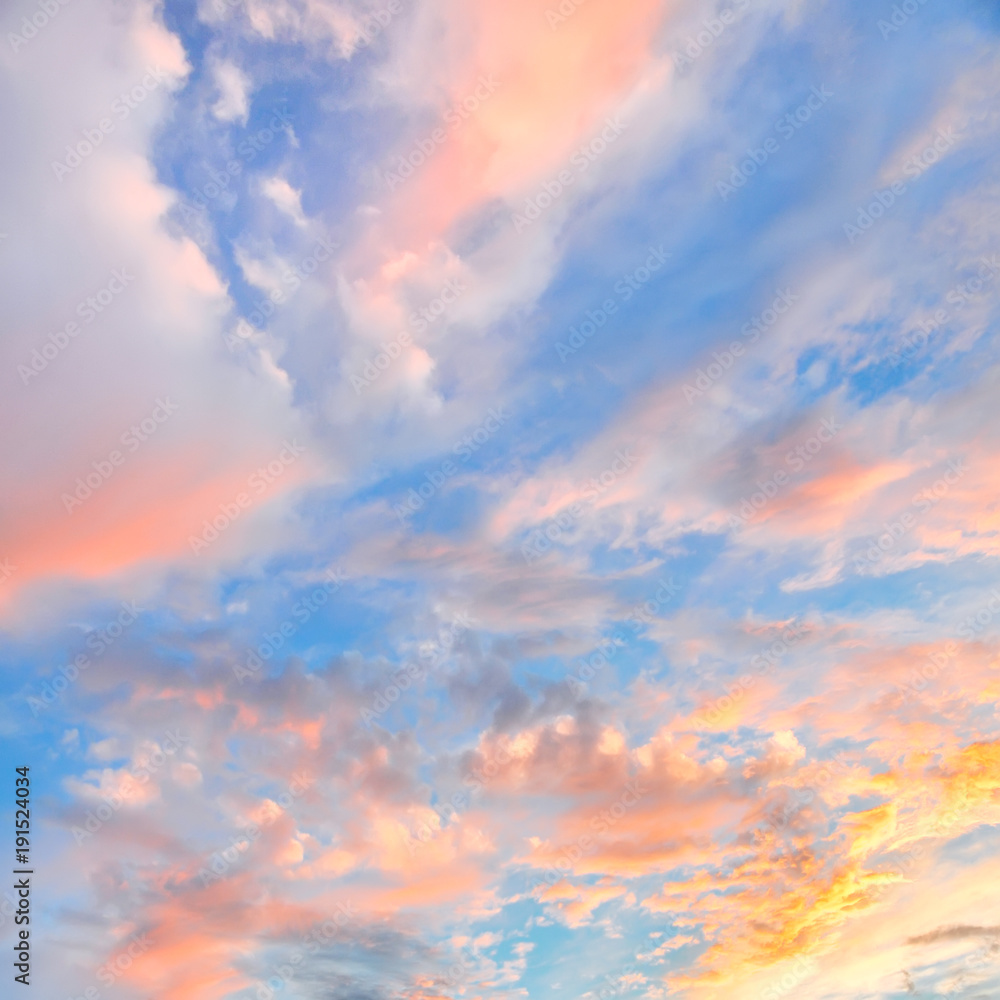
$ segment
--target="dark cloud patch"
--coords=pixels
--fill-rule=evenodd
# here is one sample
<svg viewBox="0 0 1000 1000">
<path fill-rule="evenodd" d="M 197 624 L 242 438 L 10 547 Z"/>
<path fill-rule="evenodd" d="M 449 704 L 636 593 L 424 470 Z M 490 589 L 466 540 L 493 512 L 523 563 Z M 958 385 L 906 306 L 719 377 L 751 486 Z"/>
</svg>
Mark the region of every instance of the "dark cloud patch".
<svg viewBox="0 0 1000 1000">
<path fill-rule="evenodd" d="M 1000 936 L 1000 926 L 987 927 L 967 925 L 956 926 L 939 928 L 926 934 L 908 938 L 906 942 L 909 945 L 917 945 L 934 943 L 946 940 L 959 940 L 971 937 Z"/>
</svg>

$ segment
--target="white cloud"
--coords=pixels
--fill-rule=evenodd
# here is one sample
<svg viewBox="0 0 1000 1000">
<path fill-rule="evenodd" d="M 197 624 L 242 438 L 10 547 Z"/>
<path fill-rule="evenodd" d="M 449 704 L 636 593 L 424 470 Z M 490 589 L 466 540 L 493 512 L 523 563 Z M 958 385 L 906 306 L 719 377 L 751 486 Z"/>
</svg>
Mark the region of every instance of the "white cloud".
<svg viewBox="0 0 1000 1000">
<path fill-rule="evenodd" d="M 240 68 L 230 61 L 224 61 L 216 64 L 213 70 L 213 79 L 220 95 L 212 108 L 213 113 L 219 121 L 246 123 L 250 106 L 251 80 Z"/>
</svg>

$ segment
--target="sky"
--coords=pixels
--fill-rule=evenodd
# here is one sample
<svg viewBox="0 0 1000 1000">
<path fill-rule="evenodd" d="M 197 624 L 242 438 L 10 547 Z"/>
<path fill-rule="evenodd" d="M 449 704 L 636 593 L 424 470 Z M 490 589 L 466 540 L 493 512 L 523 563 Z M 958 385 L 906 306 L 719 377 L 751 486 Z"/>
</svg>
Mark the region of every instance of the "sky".
<svg viewBox="0 0 1000 1000">
<path fill-rule="evenodd" d="M 8 0 L 0 11 L 0 266 L 5 294 L 0 352 L 0 746 L 10 789 L 21 767 L 30 787 L 30 988 L 43 1000 L 883 1000 L 1000 997 L 1000 463 L 998 295 L 1000 284 L 1000 8 L 985 0 Z M 18 897 L 10 874 L 0 905 L 8 977 Z M 15 795 L 3 801 L 4 857 L 14 858 Z"/>
</svg>

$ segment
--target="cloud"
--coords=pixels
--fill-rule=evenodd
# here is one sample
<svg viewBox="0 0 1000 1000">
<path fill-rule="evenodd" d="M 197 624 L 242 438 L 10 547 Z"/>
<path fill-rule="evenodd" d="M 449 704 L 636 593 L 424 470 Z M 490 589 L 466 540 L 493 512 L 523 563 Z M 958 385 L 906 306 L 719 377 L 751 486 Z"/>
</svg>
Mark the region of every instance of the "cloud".
<svg viewBox="0 0 1000 1000">
<path fill-rule="evenodd" d="M 213 69 L 214 80 L 219 96 L 212 109 L 216 118 L 224 122 L 236 121 L 245 124 L 249 113 L 251 82 L 248 76 L 232 61 L 219 61 Z"/>
<path fill-rule="evenodd" d="M 190 70 L 178 40 L 158 23 L 152 5 L 141 4 L 122 22 L 104 12 L 92 24 L 76 26 L 72 9 L 11 79 L 38 96 L 31 123 L 15 126 L 27 142 L 49 134 L 75 143 L 81 128 L 107 116 L 114 130 L 64 178 L 26 170 L 21 160 L 9 163 L 4 186 L 19 207 L 8 219 L 20 262 L 36 256 L 47 261 L 42 279 L 14 262 L 13 334 L 5 341 L 2 362 L 10 386 L 0 410 L 25 431 L 5 444 L 4 463 L 10 469 L 32 470 L 30 479 L 15 476 L 1 548 L 19 568 L 12 584 L 18 591 L 37 581 L 107 578 L 148 562 L 185 561 L 192 555 L 188 539 L 241 491 L 259 466 L 273 460 L 287 437 L 302 433 L 302 424 L 292 411 L 288 390 L 263 370 L 239 366 L 220 347 L 229 300 L 221 277 L 193 241 L 169 233 L 165 218 L 177 195 L 157 181 L 150 158 L 155 130 L 168 118 L 172 96 Z M 42 86 L 56 65 L 71 65 L 88 81 L 66 102 Z M 66 52 L 66 30 L 105 40 Z M 270 492 L 278 497 L 303 478 L 304 462 Z M 109 44 L 120 54 L 113 66 L 97 59 Z M 132 87 L 133 99 L 133 110 L 115 95 Z M 147 71 L 157 66 L 162 84 Z M 52 438 L 43 450 L 32 442 Z"/>
<path fill-rule="evenodd" d="M 946 940 L 959 940 L 971 937 L 986 937 L 1000 935 L 1000 927 L 980 927 L 968 925 L 964 926 L 943 927 L 931 932 L 906 939 L 906 944 L 911 945 L 928 944 Z"/>
<path fill-rule="evenodd" d="M 600 977 L 661 996 L 894 996 L 904 968 L 915 991 L 992 990 L 989 953 L 966 965 L 977 936 L 993 936 L 998 805 L 996 548 L 995 299 L 995 38 L 964 12 L 926 9 L 886 40 L 863 12 L 767 0 L 730 23 L 689 3 L 582 4 L 555 19 L 539 4 L 202 2 L 196 27 L 143 3 L 126 13 L 68 6 L 0 64 L 11 95 L 0 116 L 13 148 L 41 152 L 4 161 L 0 253 L 11 293 L 0 363 L 6 487 L 0 554 L 7 692 L 0 727 L 44 745 L 60 790 L 44 910 L 59 959 L 43 969 L 45 995 L 77 993 L 140 934 L 152 943 L 116 978 L 123 995 L 210 998 L 252 993 L 287 968 L 291 992 L 373 997 L 601 992 Z M 822 85 L 835 95 L 786 140 L 774 126 Z M 717 185 L 749 157 L 758 168 L 724 201 Z M 108 644 L 122 600 L 144 610 Z M 163 734 L 181 729 L 187 742 L 166 756 Z M 703 50 L 684 68 L 674 54 L 693 41 Z M 350 579 L 333 591 L 321 581 L 336 566 Z M 902 174 L 906 191 L 878 198 Z"/>
</svg>

